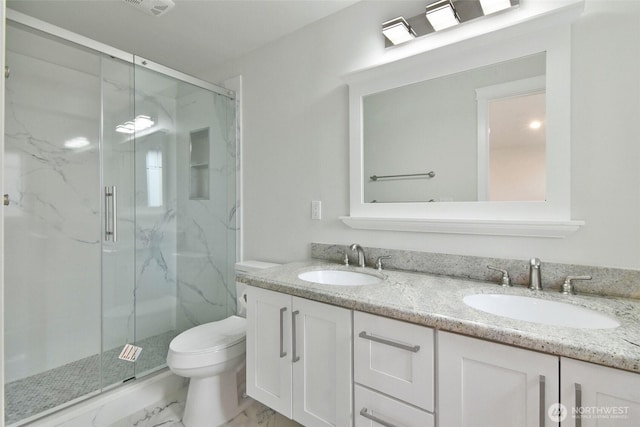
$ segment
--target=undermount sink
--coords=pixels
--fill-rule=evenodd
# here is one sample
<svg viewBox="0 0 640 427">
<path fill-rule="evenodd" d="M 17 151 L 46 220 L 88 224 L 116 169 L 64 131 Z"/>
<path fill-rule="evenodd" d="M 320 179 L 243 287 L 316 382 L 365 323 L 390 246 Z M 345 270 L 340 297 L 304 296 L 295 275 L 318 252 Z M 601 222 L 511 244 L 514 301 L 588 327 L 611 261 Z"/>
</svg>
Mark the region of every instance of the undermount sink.
<svg viewBox="0 0 640 427">
<path fill-rule="evenodd" d="M 379 283 L 383 280 L 378 277 L 370 274 L 352 271 L 334 270 L 315 270 L 302 273 L 297 276 L 303 281 L 329 285 L 353 286 L 370 285 Z"/>
<path fill-rule="evenodd" d="M 463 300 L 465 304 L 471 307 L 488 313 L 513 319 L 554 326 L 587 329 L 611 329 L 620 326 L 619 322 L 614 318 L 593 310 L 572 304 L 523 296 L 492 294 L 478 294 L 466 296 Z"/>
</svg>

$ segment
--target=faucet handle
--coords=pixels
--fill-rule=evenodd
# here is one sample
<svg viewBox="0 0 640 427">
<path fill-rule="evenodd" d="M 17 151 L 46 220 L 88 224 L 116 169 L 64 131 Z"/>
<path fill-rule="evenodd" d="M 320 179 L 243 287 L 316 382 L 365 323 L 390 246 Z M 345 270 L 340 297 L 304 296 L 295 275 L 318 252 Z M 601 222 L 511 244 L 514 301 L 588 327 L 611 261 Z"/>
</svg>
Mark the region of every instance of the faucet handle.
<svg viewBox="0 0 640 427">
<path fill-rule="evenodd" d="M 502 279 L 501 277 L 500 285 L 506 287 L 508 286 L 512 286 L 511 281 L 511 279 L 507 270 L 502 269 L 488 265 L 487 264 L 487 268 L 493 270 L 497 271 L 502 273 Z"/>
<path fill-rule="evenodd" d="M 345 266 L 349 266 L 349 260 L 348 253 L 345 251 L 344 250 L 343 257 L 343 263 Z"/>
<path fill-rule="evenodd" d="M 393 258 L 389 255 L 385 255 L 383 256 L 379 256 L 376 261 L 375 266 L 377 270 L 381 271 L 383 268 L 382 260 L 385 259 L 389 259 Z"/>
<path fill-rule="evenodd" d="M 568 275 L 570 276 L 567 276 L 560 290 L 561 294 L 567 295 L 571 294 L 575 294 L 575 288 L 572 283 L 573 280 L 591 280 L 593 276 L 574 276 Z"/>
</svg>

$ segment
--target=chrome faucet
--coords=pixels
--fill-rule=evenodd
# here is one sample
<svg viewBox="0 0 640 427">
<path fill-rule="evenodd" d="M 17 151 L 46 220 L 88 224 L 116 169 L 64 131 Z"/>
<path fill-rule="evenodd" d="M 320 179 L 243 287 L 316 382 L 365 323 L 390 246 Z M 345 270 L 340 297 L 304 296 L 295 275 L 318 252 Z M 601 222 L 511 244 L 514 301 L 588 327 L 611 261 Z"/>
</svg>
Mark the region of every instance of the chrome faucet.
<svg viewBox="0 0 640 427">
<path fill-rule="evenodd" d="M 351 251 L 356 251 L 357 253 L 358 258 L 357 263 L 359 266 L 364 268 L 366 265 L 366 259 L 364 249 L 358 244 L 355 243 L 350 246 Z"/>
<path fill-rule="evenodd" d="M 531 258 L 529 264 L 529 289 L 532 290 L 539 291 L 543 289 L 542 286 L 540 269 L 541 261 L 537 258 Z"/>
</svg>

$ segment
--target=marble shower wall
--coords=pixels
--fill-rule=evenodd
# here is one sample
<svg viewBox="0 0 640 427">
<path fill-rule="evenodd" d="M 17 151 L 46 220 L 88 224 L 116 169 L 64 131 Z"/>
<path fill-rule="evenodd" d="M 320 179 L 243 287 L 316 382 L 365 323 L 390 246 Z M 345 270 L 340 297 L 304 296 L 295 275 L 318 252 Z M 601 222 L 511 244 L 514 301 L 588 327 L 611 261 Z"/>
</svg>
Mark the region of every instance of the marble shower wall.
<svg viewBox="0 0 640 427">
<path fill-rule="evenodd" d="M 177 328 L 181 331 L 196 325 L 221 319 L 235 312 L 235 285 L 232 268 L 235 257 L 235 233 L 236 229 L 235 206 L 235 168 L 236 156 L 235 101 L 202 89 L 193 87 L 184 87 L 183 93 L 178 97 L 177 157 L 178 173 L 178 231 L 179 241 L 177 255 L 179 278 L 177 285 L 178 306 L 177 311 Z M 191 165 L 208 163 L 208 196 L 193 198 L 190 190 L 192 177 Z M 209 158 L 191 158 L 191 139 L 194 134 L 208 134 Z"/>
<path fill-rule="evenodd" d="M 136 266 L 135 289 L 135 336 L 136 341 L 176 329 L 177 280 L 178 276 L 176 256 L 177 248 L 177 192 L 179 176 L 177 166 L 177 115 L 174 79 L 144 68 L 135 66 L 135 116 L 144 115 L 151 117 L 155 123 L 153 127 L 136 133 L 135 142 L 135 262 Z M 150 163 L 149 156 L 159 156 L 159 164 Z M 154 199 L 154 191 L 161 196 Z M 157 172 L 155 180 L 151 176 Z"/>
</svg>

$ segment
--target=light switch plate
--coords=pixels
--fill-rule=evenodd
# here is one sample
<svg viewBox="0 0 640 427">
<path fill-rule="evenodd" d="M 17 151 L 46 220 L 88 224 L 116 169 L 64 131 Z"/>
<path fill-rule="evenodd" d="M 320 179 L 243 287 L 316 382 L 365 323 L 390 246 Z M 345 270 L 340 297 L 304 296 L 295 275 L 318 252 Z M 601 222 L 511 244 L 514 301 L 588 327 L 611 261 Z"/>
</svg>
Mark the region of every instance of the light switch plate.
<svg viewBox="0 0 640 427">
<path fill-rule="evenodd" d="M 311 219 L 314 220 L 320 220 L 321 218 L 321 213 L 322 209 L 321 205 L 321 201 L 312 201 L 311 204 Z"/>
</svg>

